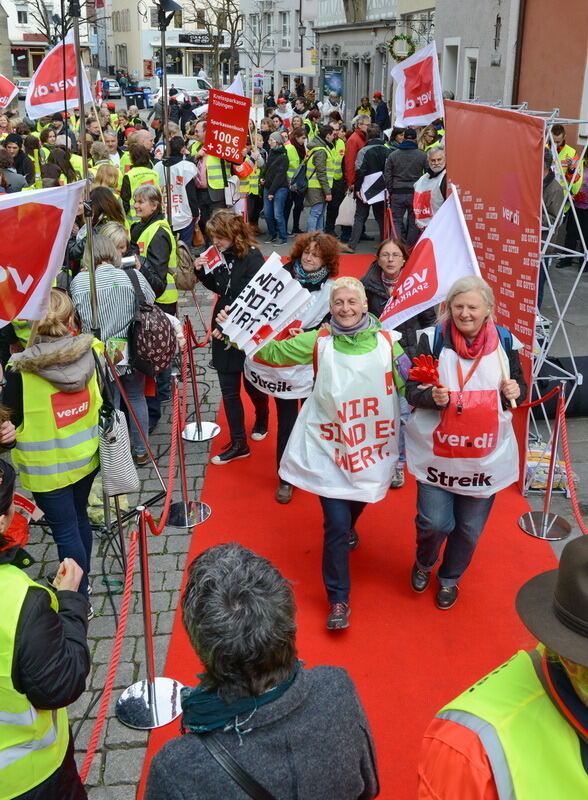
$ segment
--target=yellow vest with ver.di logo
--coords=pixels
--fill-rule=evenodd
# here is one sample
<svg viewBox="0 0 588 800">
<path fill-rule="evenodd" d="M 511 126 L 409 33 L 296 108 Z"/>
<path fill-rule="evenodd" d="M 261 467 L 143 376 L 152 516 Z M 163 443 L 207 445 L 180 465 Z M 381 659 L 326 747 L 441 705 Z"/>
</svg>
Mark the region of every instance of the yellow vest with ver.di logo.
<svg viewBox="0 0 588 800">
<path fill-rule="evenodd" d="M 166 275 L 166 290 L 155 300 L 161 304 L 171 304 L 177 302 L 179 296 L 176 286 L 174 274 L 177 265 L 176 248 L 176 241 L 167 219 L 161 219 L 153 222 L 144 230 L 137 240 L 137 244 L 140 256 L 144 257 L 147 255 L 150 242 L 157 231 L 162 228 L 166 231 L 169 236 L 171 243 L 171 252 L 168 264 L 168 271 Z"/>
</svg>

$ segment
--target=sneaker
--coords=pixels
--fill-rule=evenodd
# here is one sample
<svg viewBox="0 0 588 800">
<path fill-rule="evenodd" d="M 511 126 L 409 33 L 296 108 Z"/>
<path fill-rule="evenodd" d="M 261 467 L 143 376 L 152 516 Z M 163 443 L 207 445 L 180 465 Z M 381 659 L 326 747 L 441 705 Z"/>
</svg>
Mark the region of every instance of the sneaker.
<svg viewBox="0 0 588 800">
<path fill-rule="evenodd" d="M 275 236 L 265 240 L 265 243 L 268 244 L 274 243 L 277 241 L 277 237 Z"/>
<path fill-rule="evenodd" d="M 438 591 L 436 597 L 436 603 L 438 609 L 445 610 L 452 608 L 456 602 L 459 590 L 457 585 L 451 586 L 441 586 Z"/>
<path fill-rule="evenodd" d="M 251 439 L 254 441 L 262 441 L 267 437 L 268 433 L 268 425 L 267 420 L 263 421 L 256 421 L 251 434 Z"/>
<path fill-rule="evenodd" d="M 427 588 L 430 581 L 430 572 L 426 572 L 418 567 L 416 563 L 413 566 L 411 573 L 411 586 L 414 591 L 418 593 L 424 592 Z"/>
<path fill-rule="evenodd" d="M 134 459 L 136 466 L 144 466 L 149 463 L 150 459 L 149 455 L 146 453 L 142 453 L 144 454 L 136 454 Z"/>
<path fill-rule="evenodd" d="M 95 612 L 92 605 L 90 604 L 89 603 L 87 617 L 88 621 L 92 620 L 95 616 Z"/>
<path fill-rule="evenodd" d="M 354 550 L 358 547 L 359 543 L 359 537 L 358 533 L 354 527 L 350 531 L 348 539 L 349 550 Z"/>
<path fill-rule="evenodd" d="M 340 242 L 340 249 L 341 251 L 346 253 L 353 254 L 355 253 L 355 249 L 351 248 L 347 243 Z"/>
<path fill-rule="evenodd" d="M 275 494 L 275 498 L 277 502 L 283 504 L 287 504 L 291 502 L 293 491 L 293 486 L 284 482 L 280 482 L 276 490 Z"/>
<path fill-rule="evenodd" d="M 280 239 L 279 244 L 281 245 L 288 244 L 287 239 Z"/>
<path fill-rule="evenodd" d="M 350 609 L 348 604 L 341 602 L 331 603 L 326 625 L 327 629 L 332 630 L 339 630 L 349 628 L 349 623 Z"/>
<path fill-rule="evenodd" d="M 403 467 L 396 467 L 395 471 L 390 484 L 390 488 L 393 489 L 401 488 L 405 482 L 405 478 L 404 471 Z"/>
<path fill-rule="evenodd" d="M 210 463 L 217 465 L 223 465 L 235 460 L 245 458 L 250 455 L 250 450 L 247 444 L 243 441 L 230 441 L 223 449 L 222 453 L 213 457 Z"/>
</svg>

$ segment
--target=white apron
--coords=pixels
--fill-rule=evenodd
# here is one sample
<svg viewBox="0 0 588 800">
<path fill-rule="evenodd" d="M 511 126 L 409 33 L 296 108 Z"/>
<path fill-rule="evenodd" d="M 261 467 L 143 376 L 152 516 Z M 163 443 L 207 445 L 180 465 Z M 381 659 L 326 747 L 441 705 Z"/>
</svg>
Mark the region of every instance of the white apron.
<svg viewBox="0 0 588 800">
<path fill-rule="evenodd" d="M 277 398 L 289 399 L 306 398 L 312 393 L 314 374 L 312 365 L 299 364 L 271 366 L 254 356 L 245 358 L 244 371 L 246 378 L 261 391 Z M 319 325 L 326 315 L 329 309 L 329 297 L 333 279 L 327 279 L 318 291 L 312 292 L 310 301 L 299 313 L 299 319 L 290 323 L 289 328 L 302 328 L 309 330 Z M 282 340 L 288 336 L 277 335 L 276 340 Z"/>
<path fill-rule="evenodd" d="M 350 355 L 335 351 L 331 336 L 318 339 L 318 369 L 314 389 L 298 417 L 282 458 L 279 470 L 279 478 L 300 488 L 324 497 L 370 502 L 380 501 L 388 490 L 398 459 L 399 403 L 392 372 L 392 355 L 389 341 L 378 333 L 376 349 L 362 355 Z"/>
<path fill-rule="evenodd" d="M 418 481 L 443 488 L 454 493 L 478 497 L 490 497 L 518 479 L 519 467 L 518 448 L 512 425 L 512 412 L 502 409 L 499 387 L 503 378 L 497 350 L 481 359 L 476 370 L 466 384 L 462 393 L 462 412 L 458 414 L 459 402 L 459 389 L 457 366 L 459 358 L 464 377 L 472 365 L 472 360 L 460 359 L 452 348 L 443 348 L 440 353 L 438 370 L 440 383 L 451 391 L 449 408 L 440 411 L 416 408 L 410 416 L 405 427 L 406 448 L 408 468 Z M 508 359 L 503 349 L 504 363 L 508 366 Z"/>
</svg>

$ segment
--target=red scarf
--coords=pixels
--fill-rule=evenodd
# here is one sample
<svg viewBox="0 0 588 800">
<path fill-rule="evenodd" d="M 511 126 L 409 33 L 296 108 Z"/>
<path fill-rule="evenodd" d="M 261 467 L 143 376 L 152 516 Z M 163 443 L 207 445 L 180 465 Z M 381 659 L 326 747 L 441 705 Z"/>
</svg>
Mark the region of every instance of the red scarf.
<svg viewBox="0 0 588 800">
<path fill-rule="evenodd" d="M 459 331 L 454 322 L 450 319 L 449 326 L 450 337 L 454 349 L 461 358 L 472 360 L 478 357 L 490 354 L 498 347 L 499 341 L 499 337 L 494 322 L 489 316 L 472 342 L 468 343 L 463 334 Z"/>
</svg>

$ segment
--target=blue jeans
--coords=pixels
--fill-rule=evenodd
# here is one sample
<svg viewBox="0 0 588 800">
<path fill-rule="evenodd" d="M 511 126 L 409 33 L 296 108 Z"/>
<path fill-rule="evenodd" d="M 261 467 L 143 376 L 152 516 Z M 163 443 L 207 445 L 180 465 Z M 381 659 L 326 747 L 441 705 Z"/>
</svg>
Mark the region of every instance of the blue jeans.
<svg viewBox="0 0 588 800">
<path fill-rule="evenodd" d="M 425 572 L 430 572 L 437 562 L 442 545 L 446 542 L 443 558 L 437 577 L 441 586 L 455 586 L 470 563 L 478 541 L 490 513 L 495 497 L 479 498 L 456 494 L 439 487 L 417 482 L 416 551 L 416 565 Z"/>
<path fill-rule="evenodd" d="M 125 375 L 121 375 L 120 379 L 127 396 L 129 403 L 133 410 L 146 437 L 148 438 L 149 419 L 147 403 L 145 395 L 145 375 L 136 370 L 132 372 Z M 130 432 L 133 448 L 136 455 L 142 455 L 146 453 L 146 449 L 131 415 L 129 413 L 130 423 Z M 115 382 L 112 388 L 114 403 L 116 408 L 120 408 L 120 402 L 121 396 L 117 385 Z"/>
<path fill-rule="evenodd" d="M 416 226 L 413 207 L 413 201 L 414 191 L 402 193 L 392 193 L 391 202 L 391 211 L 397 236 L 405 240 L 409 247 L 413 247 L 419 236 L 419 230 Z"/>
<path fill-rule="evenodd" d="M 320 231 L 324 230 L 324 215 L 326 203 L 325 202 L 311 205 L 307 222 L 307 231 L 319 230 Z"/>
<path fill-rule="evenodd" d="M 323 512 L 324 537 L 322 566 L 324 582 L 329 602 L 349 602 L 350 586 L 349 561 L 349 534 L 365 507 L 366 503 L 341 499 L 328 498 L 319 496 Z"/>
<path fill-rule="evenodd" d="M 288 198 L 288 190 L 285 186 L 275 190 L 274 198 L 270 200 L 268 192 L 264 188 L 264 214 L 269 234 L 271 238 L 275 238 L 277 229 L 277 234 L 282 241 L 287 240 L 287 231 L 284 211 L 287 198 Z"/>
<path fill-rule="evenodd" d="M 45 520 L 49 526 L 57 547 L 60 562 L 65 558 L 73 558 L 84 572 L 78 591 L 88 598 L 88 575 L 90 568 L 92 548 L 92 532 L 87 510 L 88 499 L 93 482 L 98 470 L 96 470 L 71 485 L 48 492 L 33 492 L 34 500 L 44 514 Z"/>
</svg>

